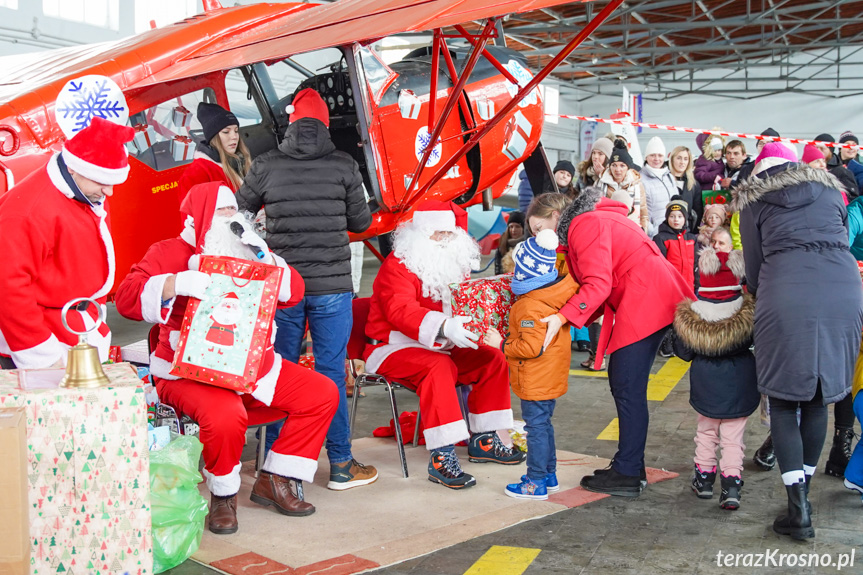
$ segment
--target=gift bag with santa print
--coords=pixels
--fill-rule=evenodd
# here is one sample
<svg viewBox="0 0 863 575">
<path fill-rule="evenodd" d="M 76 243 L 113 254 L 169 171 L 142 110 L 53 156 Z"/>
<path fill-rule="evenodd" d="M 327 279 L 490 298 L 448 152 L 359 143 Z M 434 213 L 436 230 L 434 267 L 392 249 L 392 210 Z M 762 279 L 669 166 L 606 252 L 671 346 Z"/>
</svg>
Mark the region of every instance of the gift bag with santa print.
<svg viewBox="0 0 863 575">
<path fill-rule="evenodd" d="M 276 266 L 226 256 L 202 256 L 199 270 L 210 275 L 211 280 L 203 300 L 190 298 L 181 327 L 178 345 L 175 354 L 171 374 L 196 381 L 241 392 L 250 393 L 261 375 L 260 370 L 265 351 L 271 342 L 271 333 L 283 270 Z"/>
</svg>

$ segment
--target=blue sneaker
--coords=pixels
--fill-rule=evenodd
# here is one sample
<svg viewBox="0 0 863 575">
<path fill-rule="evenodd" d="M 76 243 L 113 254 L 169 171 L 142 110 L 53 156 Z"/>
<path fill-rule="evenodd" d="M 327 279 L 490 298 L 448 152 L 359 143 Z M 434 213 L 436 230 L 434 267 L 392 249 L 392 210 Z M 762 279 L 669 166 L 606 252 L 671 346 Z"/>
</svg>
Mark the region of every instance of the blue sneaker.
<svg viewBox="0 0 863 575">
<path fill-rule="evenodd" d="M 556 474 L 556 472 L 548 473 L 545 479 L 546 483 L 546 489 L 548 493 L 558 492 L 560 488 Z M 523 482 L 529 481 L 527 475 L 523 475 L 520 480 Z"/>
<path fill-rule="evenodd" d="M 532 480 L 523 476 L 521 483 L 508 484 L 505 489 L 505 495 L 515 498 L 539 500 L 547 500 L 548 498 L 546 483 L 546 479 L 538 480 Z"/>
</svg>

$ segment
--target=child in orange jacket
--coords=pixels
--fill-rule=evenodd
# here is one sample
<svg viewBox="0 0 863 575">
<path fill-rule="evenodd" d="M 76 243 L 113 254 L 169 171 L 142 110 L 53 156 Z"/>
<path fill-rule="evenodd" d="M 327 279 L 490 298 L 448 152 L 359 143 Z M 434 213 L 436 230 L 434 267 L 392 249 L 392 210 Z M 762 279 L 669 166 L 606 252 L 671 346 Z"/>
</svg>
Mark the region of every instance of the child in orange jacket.
<svg viewBox="0 0 863 575">
<path fill-rule="evenodd" d="M 509 332 L 505 340 L 493 329 L 484 339 L 486 344 L 501 347 L 509 362 L 512 391 L 521 399 L 521 408 L 527 434 L 527 474 L 517 483 L 506 485 L 505 494 L 515 498 L 546 500 L 549 492 L 559 490 L 556 474 L 556 459 L 554 431 L 551 421 L 557 398 L 567 392 L 570 362 L 571 344 L 569 329 L 561 329 L 546 349 L 542 348 L 546 333 L 546 324 L 540 320 L 556 313 L 576 293 L 578 286 L 569 274 L 559 276 L 555 264 L 558 239 L 554 230 L 546 229 L 516 246 L 512 252 L 515 268 L 512 289 L 518 299 L 512 306 L 509 317 Z"/>
</svg>

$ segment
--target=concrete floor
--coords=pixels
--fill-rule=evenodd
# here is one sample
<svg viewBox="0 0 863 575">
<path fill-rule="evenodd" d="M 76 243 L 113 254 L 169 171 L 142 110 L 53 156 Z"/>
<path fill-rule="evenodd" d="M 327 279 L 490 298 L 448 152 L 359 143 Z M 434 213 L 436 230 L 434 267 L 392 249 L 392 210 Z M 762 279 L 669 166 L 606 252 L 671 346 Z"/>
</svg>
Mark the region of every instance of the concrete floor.
<svg viewBox="0 0 863 575">
<path fill-rule="evenodd" d="M 698 500 L 690 490 L 696 414 L 688 404 L 689 386 L 687 373 L 662 402 L 650 402 L 651 419 L 646 452 L 646 465 L 679 473 L 681 477 L 648 487 L 638 499 L 608 498 L 467 541 L 429 555 L 376 571 L 390 575 L 460 575 L 469 569 L 493 546 L 541 549 L 524 574 L 664 573 L 685 574 L 717 572 L 717 553 L 767 553 L 830 554 L 835 561 L 840 554 L 855 551 L 855 564 L 840 571 L 844 573 L 863 573 L 863 507 L 859 496 L 843 487 L 840 480 L 823 475 L 823 464 L 830 447 L 831 426 L 818 474 L 813 479 L 811 496 L 817 538 L 809 542 L 797 542 L 775 535 L 770 527 L 775 516 L 784 510 L 785 497 L 778 471 L 760 472 L 747 459 L 741 509 L 733 513 L 718 508 L 718 492 L 712 501 Z M 558 448 L 608 458 L 614 454 L 617 442 L 596 439 L 616 415 L 605 378 L 571 376 L 569 393 L 559 400 L 554 420 Z M 373 428 L 389 419 L 386 395 L 376 388 L 368 390 L 358 415 L 355 437 L 369 436 Z M 115 341 L 121 345 L 144 338 L 148 327 L 118 318 L 112 310 L 108 320 L 115 332 Z M 725 567 L 730 573 L 835 573 L 837 567 L 780 567 Z M 755 413 L 750 419 L 745 436 L 747 457 L 751 455 L 767 434 Z M 220 572 L 191 561 L 167 572 L 173 575 L 200 575 Z M 361 295 L 370 295 L 376 261 L 368 254 Z M 416 410 L 416 399 L 411 393 L 399 395 L 400 410 Z M 576 370 L 586 354 L 573 352 L 572 368 Z M 242 459 L 253 459 L 253 440 Z M 501 573 L 476 567 L 471 573 Z M 654 373 L 666 362 L 657 357 Z M 519 414 L 518 402 L 514 397 L 513 408 Z"/>
</svg>

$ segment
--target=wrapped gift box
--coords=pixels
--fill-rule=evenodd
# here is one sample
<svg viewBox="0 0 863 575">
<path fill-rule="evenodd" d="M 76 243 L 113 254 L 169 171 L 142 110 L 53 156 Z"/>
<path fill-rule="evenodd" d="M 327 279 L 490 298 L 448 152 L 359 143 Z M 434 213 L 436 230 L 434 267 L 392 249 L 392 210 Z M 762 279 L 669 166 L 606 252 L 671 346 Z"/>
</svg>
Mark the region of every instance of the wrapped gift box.
<svg viewBox="0 0 863 575">
<path fill-rule="evenodd" d="M 525 116 L 519 111 L 509 120 L 505 128 L 503 153 L 512 160 L 517 160 L 525 155 L 527 144 L 527 140 L 530 136 L 532 130 L 532 126 Z"/>
<path fill-rule="evenodd" d="M 188 128 L 191 126 L 192 116 L 191 112 L 183 106 L 178 106 L 173 108 L 172 113 L 173 125 L 179 128 Z"/>
<path fill-rule="evenodd" d="M 511 289 L 512 274 L 500 275 L 470 280 L 450 286 L 451 294 L 451 307 L 453 316 L 469 316 L 474 320 L 464 326 L 478 335 L 484 335 L 490 327 L 494 327 L 504 338 L 508 331 L 508 316 L 514 298 Z"/>
<path fill-rule="evenodd" d="M 315 360 L 313 354 L 304 354 L 299 357 L 298 361 L 298 365 L 306 368 L 314 371 L 315 365 Z"/>
<path fill-rule="evenodd" d="M 146 124 L 138 124 L 133 127 L 135 131 L 133 143 L 137 153 L 141 153 L 147 150 L 155 143 L 156 139 L 155 131 L 153 127 Z"/>
<path fill-rule="evenodd" d="M 173 159 L 178 162 L 185 161 L 191 161 L 193 157 L 196 147 L 196 145 L 191 138 L 184 136 L 175 136 L 171 143 L 171 148 Z"/>
<path fill-rule="evenodd" d="M 495 104 L 493 100 L 485 99 L 477 101 L 477 110 L 478 114 L 482 120 L 488 121 L 494 116 L 495 112 Z"/>
<path fill-rule="evenodd" d="M 0 370 L 0 408 L 22 407 L 26 410 L 28 486 L 32 575 L 56 574 L 143 575 L 152 573 L 152 544 L 149 499 L 149 475 L 146 404 L 138 375 L 127 362 L 103 366 L 112 386 L 93 389 L 20 389 L 17 370 Z"/>
<path fill-rule="evenodd" d="M 399 91 L 398 104 L 402 118 L 407 119 L 417 119 L 419 115 L 421 106 L 421 101 L 412 90 L 404 89 Z"/>
</svg>

